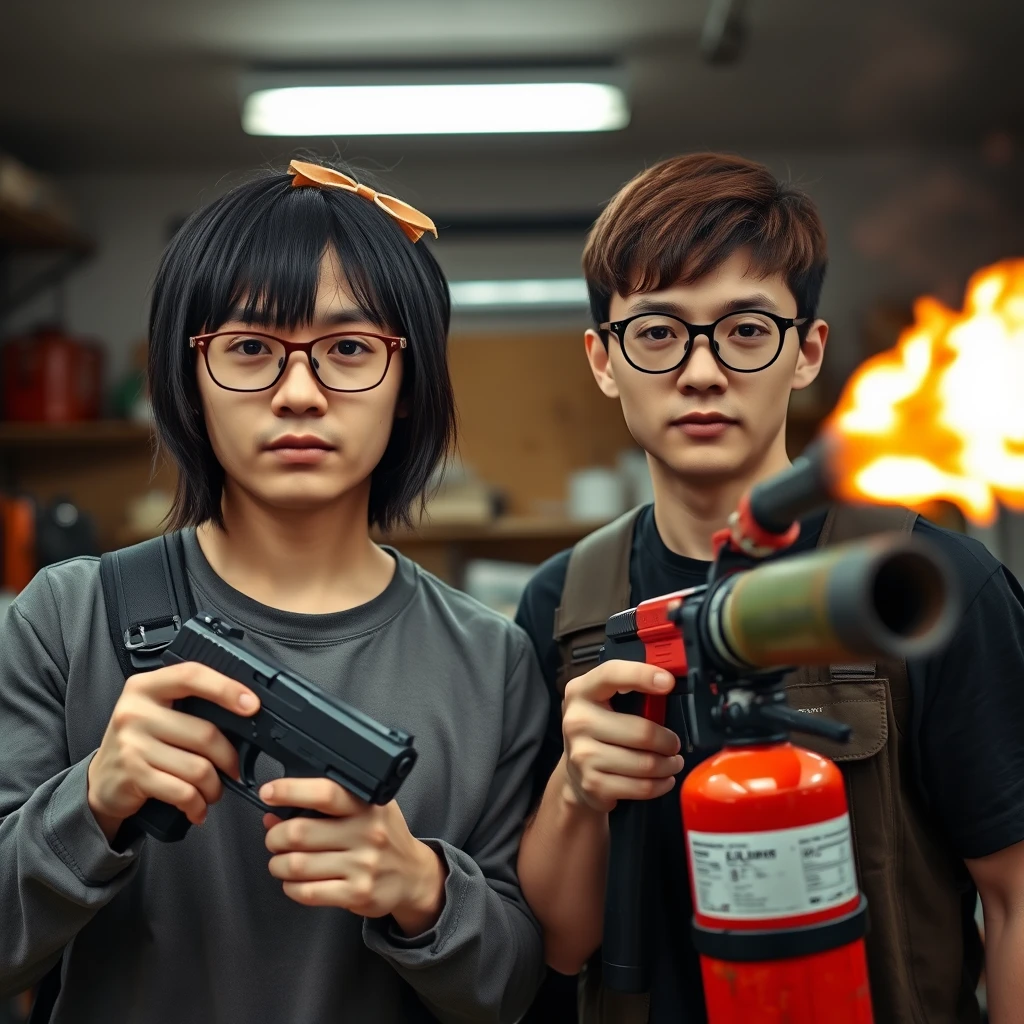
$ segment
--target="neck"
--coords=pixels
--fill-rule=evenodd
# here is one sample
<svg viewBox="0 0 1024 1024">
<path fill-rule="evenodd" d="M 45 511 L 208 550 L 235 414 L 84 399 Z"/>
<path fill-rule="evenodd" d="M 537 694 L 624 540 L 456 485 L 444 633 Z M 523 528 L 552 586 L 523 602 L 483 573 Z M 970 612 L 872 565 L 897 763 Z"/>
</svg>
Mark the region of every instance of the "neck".
<svg viewBox="0 0 1024 1024">
<path fill-rule="evenodd" d="M 223 528 L 207 522 L 196 530 L 200 548 L 216 574 L 236 590 L 265 605 L 287 611 L 314 614 L 342 611 L 364 604 L 380 594 L 389 584 L 395 569 L 394 559 L 370 540 L 368 522 L 369 485 L 346 494 L 333 503 L 315 509 L 291 510 L 271 507 L 227 480 L 222 500 Z"/>
<path fill-rule="evenodd" d="M 663 463 L 649 456 L 654 496 L 654 516 L 659 535 L 667 547 L 676 554 L 703 560 L 711 560 L 713 556 L 712 539 L 715 532 L 727 525 L 728 517 L 736 508 L 742 495 L 755 484 L 786 468 L 790 463 L 785 447 L 784 428 L 764 456 L 752 468 L 740 473 L 718 478 L 693 478 L 680 476 Z"/>
</svg>

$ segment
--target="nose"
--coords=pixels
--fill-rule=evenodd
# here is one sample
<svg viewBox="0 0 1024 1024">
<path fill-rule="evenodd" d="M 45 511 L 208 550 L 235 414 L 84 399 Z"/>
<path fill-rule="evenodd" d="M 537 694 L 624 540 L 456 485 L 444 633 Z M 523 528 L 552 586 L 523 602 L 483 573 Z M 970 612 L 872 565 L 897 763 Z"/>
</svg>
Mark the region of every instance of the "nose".
<svg viewBox="0 0 1024 1024">
<path fill-rule="evenodd" d="M 328 399 L 324 389 L 314 375 L 309 361 L 311 357 L 298 350 L 289 354 L 284 371 L 273 392 L 272 405 L 275 413 L 279 415 L 290 413 L 297 415 L 314 414 L 321 414 L 326 411 Z"/>
<path fill-rule="evenodd" d="M 677 389 L 684 393 L 710 392 L 722 393 L 728 386 L 728 379 L 723 368 L 713 354 L 711 339 L 705 335 L 698 335 L 693 338 L 691 350 L 676 382 Z"/>
</svg>

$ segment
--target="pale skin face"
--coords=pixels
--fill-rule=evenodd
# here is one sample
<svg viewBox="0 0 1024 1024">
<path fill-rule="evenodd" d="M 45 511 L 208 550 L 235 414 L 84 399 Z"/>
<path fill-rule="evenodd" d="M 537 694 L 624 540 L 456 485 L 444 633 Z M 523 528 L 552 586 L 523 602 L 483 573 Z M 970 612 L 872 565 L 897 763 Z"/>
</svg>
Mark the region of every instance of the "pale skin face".
<svg viewBox="0 0 1024 1024">
<path fill-rule="evenodd" d="M 236 487 L 249 501 L 267 508 L 295 513 L 312 512 L 347 501 L 368 501 L 371 474 L 385 451 L 398 409 L 402 377 L 402 351 L 395 352 L 383 382 L 372 390 L 354 393 L 333 392 L 320 385 L 303 353 L 291 353 L 283 376 L 271 390 L 247 393 L 224 390 L 213 381 L 201 354 L 197 359 L 197 380 L 209 436 L 216 458 L 224 468 L 226 498 Z M 335 257 L 329 254 L 322 260 L 319 286 L 312 323 L 293 330 L 267 328 L 231 320 L 216 328 L 220 331 L 256 329 L 288 341 L 307 341 L 336 331 L 394 335 L 396 331 L 375 326 L 365 318 L 349 289 Z M 327 450 L 273 450 L 267 446 L 287 436 L 323 443 Z"/>
<path fill-rule="evenodd" d="M 614 336 L 607 350 L 596 331 L 587 331 L 586 350 L 595 379 L 606 396 L 619 399 L 626 423 L 634 439 L 647 451 L 656 486 L 660 476 L 691 487 L 712 490 L 777 471 L 786 465 L 785 424 L 790 392 L 809 386 L 820 370 L 829 328 L 819 319 L 810 325 L 803 345 L 799 344 L 795 327 L 786 333 L 781 354 L 771 366 L 754 373 L 739 373 L 722 366 L 713 356 L 707 337 L 695 338 L 689 357 L 680 369 L 662 374 L 641 373 L 627 362 Z M 750 272 L 747 255 L 741 249 L 706 276 L 690 284 L 678 283 L 661 291 L 611 297 L 609 321 L 617 321 L 654 308 L 696 324 L 709 324 L 740 303 L 745 308 L 764 310 L 790 319 L 800 315 L 793 295 L 781 274 L 761 279 Z M 694 414 L 719 414 L 728 421 L 716 427 L 687 425 L 680 420 Z"/>
</svg>

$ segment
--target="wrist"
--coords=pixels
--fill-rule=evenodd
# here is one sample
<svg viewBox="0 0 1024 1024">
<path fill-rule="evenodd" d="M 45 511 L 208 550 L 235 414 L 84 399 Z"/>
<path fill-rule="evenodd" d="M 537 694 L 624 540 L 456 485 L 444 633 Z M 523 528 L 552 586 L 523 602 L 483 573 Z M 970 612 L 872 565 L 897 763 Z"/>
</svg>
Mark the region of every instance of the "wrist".
<svg viewBox="0 0 1024 1024">
<path fill-rule="evenodd" d="M 607 817 L 607 812 L 594 807 L 582 797 L 575 786 L 569 773 L 565 754 L 564 753 L 551 777 L 549 785 L 561 811 L 571 817 L 598 818 Z"/>
<path fill-rule="evenodd" d="M 87 774 L 87 802 L 90 810 L 100 829 L 103 833 L 108 843 L 112 845 L 123 822 L 124 818 L 113 815 L 103 810 L 96 796 L 96 788 L 93 784 L 93 769 L 95 762 L 95 758 L 90 762 Z"/>
<path fill-rule="evenodd" d="M 408 899 L 393 910 L 391 915 L 402 932 L 408 937 L 418 936 L 436 925 L 444 906 L 445 886 L 447 878 L 447 865 L 442 854 L 416 839 L 415 869 Z"/>
</svg>

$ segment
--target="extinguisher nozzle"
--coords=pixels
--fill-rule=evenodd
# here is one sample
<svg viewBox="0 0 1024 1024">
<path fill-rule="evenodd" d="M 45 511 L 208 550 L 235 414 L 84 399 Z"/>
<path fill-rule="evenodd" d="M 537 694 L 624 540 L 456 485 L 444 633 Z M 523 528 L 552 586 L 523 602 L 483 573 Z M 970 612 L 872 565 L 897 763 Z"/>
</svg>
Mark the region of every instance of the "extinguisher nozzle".
<svg viewBox="0 0 1024 1024">
<path fill-rule="evenodd" d="M 807 714 L 782 704 L 774 706 L 763 706 L 759 708 L 760 716 L 776 723 L 788 730 L 816 735 L 839 742 L 848 742 L 852 734 L 852 729 L 849 725 L 826 718 Z"/>
<path fill-rule="evenodd" d="M 757 485 L 751 490 L 749 499 L 751 516 L 760 528 L 772 534 L 783 534 L 799 519 L 826 505 L 833 498 L 832 469 L 834 442 L 826 437 L 813 442 L 788 468 Z"/>
</svg>

